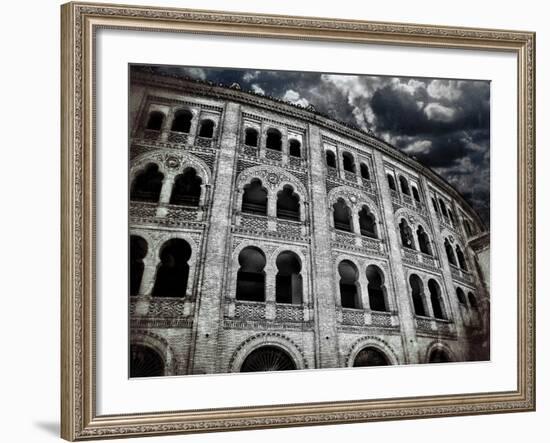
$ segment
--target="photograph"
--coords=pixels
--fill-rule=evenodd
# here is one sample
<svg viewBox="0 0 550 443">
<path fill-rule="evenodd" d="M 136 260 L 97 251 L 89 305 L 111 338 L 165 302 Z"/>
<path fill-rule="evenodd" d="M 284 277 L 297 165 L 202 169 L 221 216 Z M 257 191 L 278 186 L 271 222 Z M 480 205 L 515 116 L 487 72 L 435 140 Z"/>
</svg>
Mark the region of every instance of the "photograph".
<svg viewBox="0 0 550 443">
<path fill-rule="evenodd" d="M 343 72 L 317 72 L 145 64 L 128 64 L 128 311 L 129 315 L 128 372 L 129 378 L 344 368 L 491 361 L 491 315 L 490 274 L 491 80 L 397 76 Z"/>
</svg>

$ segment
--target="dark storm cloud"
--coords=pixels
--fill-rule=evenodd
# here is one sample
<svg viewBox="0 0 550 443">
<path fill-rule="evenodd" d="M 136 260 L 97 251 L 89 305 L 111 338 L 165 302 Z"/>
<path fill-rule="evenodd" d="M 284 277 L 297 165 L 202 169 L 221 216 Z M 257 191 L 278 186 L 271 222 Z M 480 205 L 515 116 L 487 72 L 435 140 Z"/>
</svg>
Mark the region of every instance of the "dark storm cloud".
<svg viewBox="0 0 550 443">
<path fill-rule="evenodd" d="M 480 215 L 485 222 L 489 223 L 489 198 L 490 86 L 488 82 L 421 78 L 339 75 L 302 72 L 270 71 L 183 67 L 161 67 L 161 71 L 229 85 L 235 82 L 239 83 L 242 89 L 270 96 L 304 106 L 311 104 L 320 112 L 365 130 L 369 130 L 438 173 L 457 189 Z"/>
</svg>

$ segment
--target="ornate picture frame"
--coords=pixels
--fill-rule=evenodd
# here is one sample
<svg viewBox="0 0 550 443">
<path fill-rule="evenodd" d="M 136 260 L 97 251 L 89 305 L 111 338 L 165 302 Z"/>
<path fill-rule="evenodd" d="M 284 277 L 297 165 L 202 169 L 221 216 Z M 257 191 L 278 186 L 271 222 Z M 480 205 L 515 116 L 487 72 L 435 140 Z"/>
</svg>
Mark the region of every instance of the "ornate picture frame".
<svg viewBox="0 0 550 443">
<path fill-rule="evenodd" d="M 530 32 L 371 22 L 334 19 L 284 16 L 84 3 L 74 2 L 61 7 L 62 29 L 62 113 L 61 117 L 62 161 L 62 220 L 61 387 L 61 436 L 70 441 L 114 437 L 171 434 L 361 422 L 398 419 L 531 411 L 535 410 L 535 34 Z M 349 400 L 262 406 L 203 409 L 110 415 L 97 415 L 96 368 L 96 230 L 95 97 L 96 73 L 95 69 L 96 33 L 100 29 L 189 33 L 194 34 L 272 38 L 340 43 L 348 42 L 431 48 L 483 50 L 512 53 L 517 56 L 518 169 L 517 260 L 517 389 L 503 392 L 486 392 L 384 399 Z"/>
</svg>

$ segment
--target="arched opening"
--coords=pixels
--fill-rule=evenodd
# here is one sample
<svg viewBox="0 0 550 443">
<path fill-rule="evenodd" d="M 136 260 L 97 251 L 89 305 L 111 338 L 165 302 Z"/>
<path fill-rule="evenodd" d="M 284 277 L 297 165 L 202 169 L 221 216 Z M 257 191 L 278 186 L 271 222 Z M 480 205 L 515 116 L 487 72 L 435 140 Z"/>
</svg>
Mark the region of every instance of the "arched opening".
<svg viewBox="0 0 550 443">
<path fill-rule="evenodd" d="M 164 176 L 159 170 L 158 164 L 152 163 L 148 163 L 145 167 L 134 179 L 131 186 L 130 196 L 130 200 L 135 201 L 154 202 L 158 202 L 163 182 Z"/>
<path fill-rule="evenodd" d="M 455 266 L 457 265 L 454 253 L 453 254 L 453 249 L 448 239 L 449 238 L 445 238 L 444 245 L 446 252 L 447 257 L 450 264 Z"/>
<path fill-rule="evenodd" d="M 276 278 L 276 303 L 301 304 L 302 302 L 302 287 L 301 262 L 299 258 L 294 252 L 288 251 L 284 251 L 279 254 L 276 260 L 276 264 L 278 271 Z"/>
<path fill-rule="evenodd" d="M 343 160 L 343 166 L 344 170 L 350 172 L 355 173 L 355 164 L 353 156 L 349 153 L 347 152 L 343 152 L 342 156 Z"/>
<path fill-rule="evenodd" d="M 412 191 L 413 197 L 415 201 L 420 202 L 420 197 L 418 189 L 414 186 L 412 186 Z"/>
<path fill-rule="evenodd" d="M 468 220 L 464 220 L 463 225 L 467 235 L 470 236 L 472 236 L 473 233 L 472 228 Z"/>
<path fill-rule="evenodd" d="M 268 206 L 267 190 L 262 186 L 262 182 L 258 179 L 253 179 L 250 184 L 246 185 L 244 188 L 241 211 L 244 213 L 249 213 L 261 215 L 267 215 L 267 204 Z"/>
<path fill-rule="evenodd" d="M 400 235 L 403 247 L 411 249 L 415 249 L 413 234 L 412 230 L 406 220 L 404 218 L 399 222 Z"/>
<path fill-rule="evenodd" d="M 392 174 L 387 174 L 387 179 L 389 187 L 391 191 L 397 191 L 396 186 L 395 180 Z"/>
<path fill-rule="evenodd" d="M 170 239 L 164 243 L 161 248 L 160 257 L 161 262 L 158 268 L 152 295 L 158 297 L 185 297 L 187 290 L 189 268 L 188 261 L 191 255 L 191 247 L 184 239 Z"/>
<path fill-rule="evenodd" d="M 458 262 L 460 268 L 465 271 L 468 271 L 467 263 L 463 252 L 459 246 L 460 245 L 456 245 L 455 249 Z"/>
<path fill-rule="evenodd" d="M 429 359 L 429 363 L 448 363 L 452 361 L 447 352 L 441 349 L 434 349 L 430 354 Z"/>
<path fill-rule="evenodd" d="M 346 204 L 344 200 L 340 198 L 333 206 L 333 210 L 334 224 L 335 229 L 348 232 L 352 232 L 351 212 L 349 207 Z"/>
<path fill-rule="evenodd" d="M 326 165 L 329 167 L 336 168 L 336 157 L 333 151 L 327 150 L 325 155 L 326 161 Z"/>
<path fill-rule="evenodd" d="M 439 284 L 433 279 L 428 280 L 428 286 L 430 294 L 430 299 L 432 306 L 433 314 L 435 318 L 440 319 L 446 319 L 445 312 L 443 306 L 443 302 L 441 294 L 441 290 Z"/>
<path fill-rule="evenodd" d="M 478 305 L 477 300 L 475 296 L 472 292 L 469 292 L 468 295 L 468 301 L 473 310 L 478 310 Z"/>
<path fill-rule="evenodd" d="M 441 211 L 441 212 L 444 217 L 448 217 L 448 213 L 446 207 L 446 206 L 442 199 L 439 199 L 439 204 Z"/>
<path fill-rule="evenodd" d="M 187 168 L 183 174 L 178 175 L 175 179 L 171 194 L 170 203 L 176 205 L 195 206 L 199 206 L 201 191 L 202 179 L 197 174 L 195 168 Z"/>
<path fill-rule="evenodd" d="M 266 146 L 269 150 L 270 149 L 278 151 L 281 151 L 282 147 L 282 135 L 280 131 L 276 129 L 272 128 L 271 128 L 267 130 Z"/>
<path fill-rule="evenodd" d="M 301 156 L 301 144 L 298 140 L 294 139 L 291 139 L 289 143 L 289 155 L 293 157 L 300 158 Z"/>
<path fill-rule="evenodd" d="M 208 119 L 201 121 L 201 122 L 198 136 L 204 138 L 213 138 L 215 124 L 212 120 Z"/>
<path fill-rule="evenodd" d="M 399 180 L 400 184 L 401 192 L 406 195 L 410 196 L 410 190 L 409 185 L 407 179 L 403 176 L 399 176 Z"/>
<path fill-rule="evenodd" d="M 340 286 L 341 306 L 345 308 L 361 309 L 361 304 L 358 277 L 358 272 L 356 266 L 351 262 L 347 260 L 343 260 L 338 267 L 340 277 L 339 288 Z"/>
<path fill-rule="evenodd" d="M 429 238 L 429 237 L 422 226 L 419 226 L 417 230 L 417 235 L 419 247 L 420 251 L 425 254 L 432 255 L 432 251 L 431 244 Z"/>
<path fill-rule="evenodd" d="M 274 346 L 263 346 L 251 352 L 244 361 L 241 367 L 241 372 L 259 372 L 274 371 L 297 370 L 296 365 L 291 357 L 286 352 L 279 348 Z"/>
<path fill-rule="evenodd" d="M 416 315 L 421 316 L 426 316 L 426 311 L 424 303 L 424 296 L 423 285 L 422 281 L 418 275 L 412 274 L 409 279 L 411 289 L 414 311 Z"/>
<path fill-rule="evenodd" d="M 172 122 L 171 131 L 185 133 L 189 133 L 191 127 L 191 123 L 193 118 L 193 114 L 188 110 L 181 110 L 177 111 Z"/>
<path fill-rule="evenodd" d="M 144 267 L 143 259 L 145 258 L 148 248 L 147 243 L 141 236 L 132 235 L 130 238 L 130 295 L 134 296 L 138 295 L 143 275 Z"/>
<path fill-rule="evenodd" d="M 257 147 L 258 143 L 258 131 L 255 129 L 251 128 L 247 128 L 245 131 L 245 145 L 253 147 Z"/>
<path fill-rule="evenodd" d="M 359 218 L 359 223 L 361 235 L 373 238 L 377 238 L 376 227 L 376 223 L 374 214 L 372 214 L 367 206 L 363 206 L 359 213 L 358 212 Z"/>
<path fill-rule="evenodd" d="M 374 311 L 388 311 L 385 294 L 384 281 L 384 277 L 380 268 L 374 265 L 369 265 L 366 270 L 366 275 L 368 282 L 368 292 L 370 309 Z"/>
<path fill-rule="evenodd" d="M 282 190 L 278 192 L 277 197 L 277 218 L 299 221 L 300 219 L 300 211 L 299 196 L 295 193 L 293 188 L 289 185 L 285 185 Z"/>
<path fill-rule="evenodd" d="M 361 177 L 366 180 L 370 180 L 370 175 L 368 167 L 365 163 L 361 163 L 360 165 L 360 169 Z"/>
<path fill-rule="evenodd" d="M 147 346 L 132 344 L 130 347 L 130 378 L 145 377 L 163 376 L 165 372 L 164 363 L 162 357 L 154 350 Z"/>
<path fill-rule="evenodd" d="M 464 291 L 460 288 L 456 288 L 456 293 L 459 304 L 463 306 L 463 307 L 467 307 L 467 303 L 466 298 Z"/>
<path fill-rule="evenodd" d="M 437 200 L 433 197 L 431 198 L 432 204 L 432 205 L 436 213 L 439 214 L 439 208 L 437 202 Z"/>
<path fill-rule="evenodd" d="M 448 214 L 452 225 L 454 226 L 455 224 L 455 219 L 453 211 L 450 209 L 448 209 Z"/>
<path fill-rule="evenodd" d="M 379 366 L 386 366 L 391 364 L 385 354 L 379 350 L 373 347 L 366 347 L 361 350 L 356 356 L 354 360 L 353 367 Z"/>
<path fill-rule="evenodd" d="M 163 113 L 159 111 L 154 111 L 149 114 L 147 123 L 146 128 L 148 130 L 161 131 L 164 120 L 165 117 Z"/>
<path fill-rule="evenodd" d="M 241 300 L 261 302 L 265 301 L 265 274 L 264 269 L 266 262 L 265 254 L 258 248 L 249 246 L 243 249 L 238 256 L 240 267 L 237 274 L 236 299 Z"/>
</svg>

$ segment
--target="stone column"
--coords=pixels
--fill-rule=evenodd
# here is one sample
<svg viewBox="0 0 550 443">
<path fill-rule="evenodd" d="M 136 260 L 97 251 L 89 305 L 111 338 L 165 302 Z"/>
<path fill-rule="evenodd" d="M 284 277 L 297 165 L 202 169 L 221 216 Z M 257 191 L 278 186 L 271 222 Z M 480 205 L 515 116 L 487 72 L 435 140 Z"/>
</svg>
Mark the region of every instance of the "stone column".
<svg viewBox="0 0 550 443">
<path fill-rule="evenodd" d="M 403 264 L 401 252 L 401 242 L 399 236 L 399 229 L 395 221 L 392 201 L 389 186 L 386 177 L 382 153 L 375 150 L 373 154 L 374 166 L 373 177 L 377 181 L 379 192 L 381 199 L 381 216 L 385 221 L 387 232 L 387 246 L 390 259 L 390 272 L 386 277 L 388 281 L 392 280 L 395 293 L 395 298 L 401 329 L 404 352 L 405 363 L 418 363 L 420 359 L 416 335 L 416 327 L 414 310 L 409 294 L 408 282 Z"/>
<path fill-rule="evenodd" d="M 334 273 L 331 254 L 331 239 L 327 209 L 326 172 L 321 135 L 318 127 L 310 124 L 308 128 L 308 139 L 310 144 L 311 198 L 312 247 L 315 253 L 312 257 L 312 279 L 313 285 L 311 297 L 314 304 L 314 309 L 316 334 L 317 368 L 332 368 L 340 366 L 336 315 L 337 295 L 334 291 Z"/>
<path fill-rule="evenodd" d="M 166 173 L 164 177 L 160 194 L 159 199 L 159 204 L 156 213 L 157 217 L 165 217 L 167 213 L 166 205 L 168 205 L 170 201 L 173 185 L 174 185 L 175 177 L 172 173 Z"/>
<path fill-rule="evenodd" d="M 437 249 L 437 255 L 439 256 L 440 268 L 442 271 L 445 291 L 448 295 L 449 306 L 451 310 L 450 317 L 454 322 L 459 342 L 464 346 L 466 344 L 464 327 L 461 320 L 460 308 L 456 293 L 455 286 L 453 282 L 451 271 L 444 244 L 444 239 L 442 235 L 438 216 L 432 204 L 426 206 L 431 219 L 434 232 L 434 245 Z M 427 182 L 424 178 L 420 178 L 424 194 L 430 196 Z M 467 357 L 464 355 L 459 357 L 462 358 Z"/>
<path fill-rule="evenodd" d="M 231 212 L 231 194 L 233 190 L 233 174 L 237 149 L 240 111 L 240 106 L 235 103 L 227 103 L 224 114 L 220 135 L 219 166 L 213 181 L 216 185 L 212 193 L 212 198 L 209 227 L 206 233 L 204 252 L 206 259 L 203 264 L 202 287 L 201 292 L 198 296 L 193 328 L 194 337 L 190 358 L 189 372 L 195 374 L 213 373 L 217 372 L 218 354 L 218 341 L 223 319 L 221 308 L 224 295 L 223 290 L 222 278 L 228 257 L 226 253 L 230 236 L 230 228 L 229 223 Z"/>
<path fill-rule="evenodd" d="M 266 319 L 271 320 L 275 319 L 276 313 L 276 280 L 277 268 L 274 263 L 268 263 L 264 269 L 265 275 L 265 309 Z"/>
</svg>

